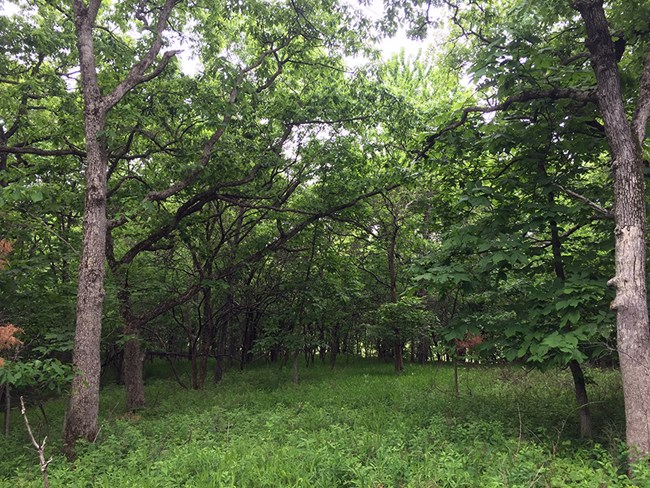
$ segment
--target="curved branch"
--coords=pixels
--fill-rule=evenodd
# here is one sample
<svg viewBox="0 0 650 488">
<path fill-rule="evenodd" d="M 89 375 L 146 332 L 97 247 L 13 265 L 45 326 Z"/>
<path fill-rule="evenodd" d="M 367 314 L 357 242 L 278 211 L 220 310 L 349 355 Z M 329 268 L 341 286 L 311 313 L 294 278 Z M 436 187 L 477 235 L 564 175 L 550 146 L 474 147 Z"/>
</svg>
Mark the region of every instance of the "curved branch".
<svg viewBox="0 0 650 488">
<path fill-rule="evenodd" d="M 535 100 L 546 99 L 554 100 L 569 99 L 585 103 L 598 103 L 597 95 L 595 90 L 581 90 L 566 88 L 554 88 L 547 90 L 538 90 L 525 92 L 508 97 L 502 102 L 495 105 L 481 106 L 471 106 L 463 109 L 461 116 L 458 120 L 446 126 L 437 132 L 430 135 L 427 138 L 425 146 L 416 156 L 416 160 L 422 159 L 435 144 L 438 139 L 445 134 L 454 130 L 466 123 L 470 114 L 477 113 L 484 114 L 507 110 L 514 104 L 519 103 L 523 103 Z"/>
<path fill-rule="evenodd" d="M 162 35 L 172 11 L 178 0 L 166 0 L 159 15 L 158 20 L 154 34 L 154 39 L 147 53 L 143 56 L 141 60 L 133 66 L 127 75 L 115 88 L 110 94 L 105 95 L 102 99 L 102 107 L 104 111 L 107 111 L 120 101 L 126 94 L 136 86 L 152 79 L 159 75 L 168 64 L 172 57 L 176 55 L 179 51 L 168 51 L 163 54 L 163 58 L 155 69 L 150 74 L 144 74 L 153 63 L 160 50 L 162 43 Z"/>
</svg>

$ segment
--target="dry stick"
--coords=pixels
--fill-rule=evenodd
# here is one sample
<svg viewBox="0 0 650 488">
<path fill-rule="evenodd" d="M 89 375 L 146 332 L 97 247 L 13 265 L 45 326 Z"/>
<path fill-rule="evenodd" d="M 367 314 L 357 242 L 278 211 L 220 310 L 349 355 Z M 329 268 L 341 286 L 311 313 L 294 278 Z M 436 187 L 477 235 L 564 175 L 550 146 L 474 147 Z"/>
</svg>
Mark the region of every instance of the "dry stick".
<svg viewBox="0 0 650 488">
<path fill-rule="evenodd" d="M 34 438 L 26 413 L 24 401 L 22 396 L 20 396 L 21 409 L 21 413 L 24 419 L 28 434 L 33 445 L 38 454 L 39 458 L 40 466 L 43 478 L 44 488 L 49 488 L 49 482 L 47 474 L 47 467 L 53 460 L 52 456 L 47 462 L 44 455 L 44 450 L 47 438 L 46 435 L 41 444 L 39 444 Z"/>
</svg>

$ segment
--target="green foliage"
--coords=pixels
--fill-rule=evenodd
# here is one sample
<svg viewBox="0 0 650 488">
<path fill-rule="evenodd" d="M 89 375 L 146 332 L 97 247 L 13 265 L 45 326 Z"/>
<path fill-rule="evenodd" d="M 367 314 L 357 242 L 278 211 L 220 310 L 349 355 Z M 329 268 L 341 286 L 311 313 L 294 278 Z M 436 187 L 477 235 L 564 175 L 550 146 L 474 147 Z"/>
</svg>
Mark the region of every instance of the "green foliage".
<svg viewBox="0 0 650 488">
<path fill-rule="evenodd" d="M 353 363 L 333 370 L 319 366 L 303 369 L 303 384 L 295 387 L 281 370 L 258 367 L 244 373 L 232 373 L 219 386 L 200 391 L 181 391 L 169 380 L 153 380 L 147 388 L 151 406 L 139 415 L 122 415 L 116 404 L 121 404 L 119 388 L 111 387 L 102 392 L 102 428 L 97 444 L 80 446 L 75 464 L 70 464 L 58 453 L 48 470 L 51 482 L 61 486 L 274 486 L 375 486 L 442 487 L 509 486 L 625 487 L 642 486 L 648 476 L 647 469 L 640 466 L 636 480 L 628 480 L 617 460 L 622 426 L 620 380 L 614 372 L 594 370 L 593 413 L 600 427 L 598 444 L 586 445 L 574 440 L 578 426 L 573 414 L 573 395 L 567 373 L 557 371 L 542 373 L 507 367 L 462 369 L 461 398 L 454 400 L 451 393 L 452 369 L 408 365 L 404 375 L 395 378 L 384 364 Z M 16 428 L 0 460 L 1 486 L 40 486 L 40 474 L 25 446 L 29 440 Z M 62 400 L 45 405 L 51 423 L 63 415 Z M 60 442 L 53 427 L 50 452 L 55 452 Z"/>
<path fill-rule="evenodd" d="M 374 326 L 370 328 L 371 335 L 381 339 L 387 340 L 391 343 L 400 344 L 409 340 L 420 340 L 421 338 L 430 336 L 433 330 L 435 323 L 435 317 L 428 311 L 424 307 L 422 300 L 417 297 L 410 297 L 406 296 L 401 298 L 395 303 L 385 303 L 380 306 L 375 313 L 375 319 Z"/>
<path fill-rule="evenodd" d="M 49 358 L 47 359 L 37 359 L 25 361 L 6 361 L 4 365 L 0 370 L 0 384 L 8 384 L 15 388 L 27 389 L 32 392 L 38 390 L 46 392 L 54 392 L 61 393 L 62 389 L 71 383 L 73 376 L 72 367 L 56 359 Z"/>
</svg>

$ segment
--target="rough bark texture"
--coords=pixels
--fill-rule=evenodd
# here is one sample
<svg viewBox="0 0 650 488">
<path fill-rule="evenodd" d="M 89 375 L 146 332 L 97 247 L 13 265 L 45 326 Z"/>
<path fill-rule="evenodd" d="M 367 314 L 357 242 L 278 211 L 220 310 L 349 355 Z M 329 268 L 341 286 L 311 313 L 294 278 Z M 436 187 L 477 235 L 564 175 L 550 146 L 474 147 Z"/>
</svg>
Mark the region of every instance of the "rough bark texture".
<svg viewBox="0 0 650 488">
<path fill-rule="evenodd" d="M 74 4 L 76 30 L 83 90 L 85 134 L 87 148 L 86 167 L 86 188 L 83 224 L 83 245 L 80 265 L 76 315 L 75 344 L 73 354 L 73 362 L 75 373 L 64 436 L 66 445 L 71 449 L 77 439 L 83 438 L 93 442 L 98 430 L 97 420 L 99 404 L 100 352 L 101 323 L 104 294 L 104 264 L 107 223 L 106 216 L 106 149 L 101 134 L 105 120 L 105 113 L 101 106 L 101 96 L 98 86 L 93 50 L 92 29 L 100 2 L 94 2 L 88 8 L 77 0 Z"/>
<path fill-rule="evenodd" d="M 641 145 L 643 141 L 637 138 L 632 128 L 645 120 L 648 92 L 641 87 L 636 116 L 632 122 L 628 121 L 622 93 L 614 47 L 601 0 L 575 0 L 574 5 L 582 16 L 587 34 L 587 43 L 598 86 L 598 99 L 613 160 L 613 169 L 615 200 L 615 233 L 616 275 L 609 283 L 617 288 L 612 307 L 617 312 L 617 345 L 622 376 L 625 405 L 627 443 L 633 459 L 650 453 L 650 331 L 648 323 L 646 280 L 646 253 L 645 248 L 646 216 Z M 650 66 L 646 65 L 644 79 Z"/>
<path fill-rule="evenodd" d="M 93 41 L 93 31 L 102 0 L 90 0 L 87 4 L 81 0 L 73 0 L 73 7 L 84 107 L 84 120 L 86 151 L 86 180 L 82 252 L 80 261 L 76 317 L 75 344 L 73 354 L 75 373 L 64 433 L 64 440 L 68 455 L 72 458 L 75 441 L 81 438 L 94 442 L 98 431 L 97 421 L 99 406 L 100 348 L 105 271 L 107 222 L 106 211 L 107 189 L 107 154 L 106 143 L 102 135 L 108 111 L 124 97 L 132 88 L 157 76 L 167 64 L 174 53 L 166 53 L 163 59 L 151 73 L 145 74 L 160 51 L 162 33 L 176 0 L 166 0 L 159 14 L 155 35 L 149 50 L 131 69 L 127 75 L 110 94 L 103 96 L 99 87 Z"/>
</svg>

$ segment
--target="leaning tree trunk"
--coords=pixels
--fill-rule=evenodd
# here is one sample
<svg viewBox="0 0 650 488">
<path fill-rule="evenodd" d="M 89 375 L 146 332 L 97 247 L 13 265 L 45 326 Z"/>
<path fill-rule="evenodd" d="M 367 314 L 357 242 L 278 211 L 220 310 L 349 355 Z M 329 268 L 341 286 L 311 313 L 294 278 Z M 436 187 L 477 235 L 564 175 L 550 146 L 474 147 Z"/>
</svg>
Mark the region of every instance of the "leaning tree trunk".
<svg viewBox="0 0 650 488">
<path fill-rule="evenodd" d="M 573 377 L 576 401 L 579 407 L 580 428 L 581 438 L 590 439 L 593 437 L 593 427 L 590 410 L 588 406 L 589 402 L 584 374 L 579 362 L 575 360 L 571 360 L 569 363 L 569 367 Z"/>
<path fill-rule="evenodd" d="M 587 34 L 587 44 L 598 87 L 598 99 L 613 160 L 615 236 L 615 277 L 608 283 L 616 288 L 616 296 L 610 307 L 617 312 L 617 346 L 622 377 L 626 419 L 626 437 L 632 461 L 650 453 L 650 331 L 648 319 L 646 280 L 646 213 L 642 153 L 641 148 L 645 135 L 650 105 L 650 54 L 646 60 L 639 90 L 639 98 L 632 122 L 628 121 L 624 104 L 614 46 L 603 8 L 603 0 L 575 0 L 574 5 L 583 18 Z"/>
</svg>

